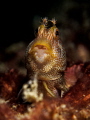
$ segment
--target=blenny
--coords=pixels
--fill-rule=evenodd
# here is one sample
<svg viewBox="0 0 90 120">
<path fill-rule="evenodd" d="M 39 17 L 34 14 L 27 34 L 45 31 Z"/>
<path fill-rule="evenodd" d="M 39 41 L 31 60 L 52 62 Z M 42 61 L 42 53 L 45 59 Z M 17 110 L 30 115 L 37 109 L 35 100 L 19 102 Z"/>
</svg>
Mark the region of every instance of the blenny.
<svg viewBox="0 0 90 120">
<path fill-rule="evenodd" d="M 59 30 L 56 26 L 56 21 L 55 19 L 49 20 L 47 18 L 43 18 L 41 24 L 38 28 L 37 34 L 35 39 L 28 45 L 26 52 L 26 64 L 28 79 L 32 81 L 36 78 L 33 78 L 36 76 L 38 83 L 38 91 L 39 93 L 43 93 L 44 97 L 48 97 L 46 96 L 53 97 L 57 97 L 62 96 L 63 92 L 66 92 L 67 90 L 67 88 L 64 77 L 64 71 L 66 68 L 66 53 L 61 41 L 60 36 Z"/>
</svg>

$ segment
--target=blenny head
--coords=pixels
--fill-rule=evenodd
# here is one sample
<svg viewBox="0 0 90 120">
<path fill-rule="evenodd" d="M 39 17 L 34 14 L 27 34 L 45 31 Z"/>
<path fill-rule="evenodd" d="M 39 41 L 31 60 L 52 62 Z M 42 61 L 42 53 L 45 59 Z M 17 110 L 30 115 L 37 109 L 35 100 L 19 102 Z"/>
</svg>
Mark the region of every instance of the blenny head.
<svg viewBox="0 0 90 120">
<path fill-rule="evenodd" d="M 55 19 L 49 20 L 47 18 L 43 18 L 45 19 L 42 19 L 41 25 L 38 27 L 38 31 L 37 36 L 33 42 L 31 46 L 30 51 L 29 51 L 32 57 L 36 59 L 37 62 L 41 63 L 45 62 L 45 61 L 50 59 L 50 55 L 52 59 L 53 57 L 51 56 L 54 56 L 53 51 L 53 49 L 57 43 L 59 39 L 59 31 L 57 27 L 56 28 L 56 23 Z"/>
<path fill-rule="evenodd" d="M 45 38 L 49 40 L 54 40 L 52 39 L 57 40 L 59 39 L 59 30 L 56 26 L 56 20 L 55 19 L 49 20 L 46 18 L 42 19 L 41 25 L 38 27 L 38 32 L 37 37 L 40 38 Z"/>
</svg>

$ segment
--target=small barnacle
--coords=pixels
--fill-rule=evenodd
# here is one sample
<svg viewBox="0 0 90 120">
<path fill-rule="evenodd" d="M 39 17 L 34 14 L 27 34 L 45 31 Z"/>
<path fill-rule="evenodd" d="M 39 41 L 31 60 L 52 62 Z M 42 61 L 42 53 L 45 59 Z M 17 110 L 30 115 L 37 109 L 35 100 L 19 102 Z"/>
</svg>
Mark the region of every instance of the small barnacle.
<svg viewBox="0 0 90 120">
<path fill-rule="evenodd" d="M 77 116 L 75 115 L 72 116 L 73 120 L 77 120 Z"/>
<path fill-rule="evenodd" d="M 5 100 L 0 98 L 0 104 L 7 103 L 9 101 L 5 101 Z"/>
<path fill-rule="evenodd" d="M 62 109 L 66 108 L 66 104 L 61 104 L 61 108 L 64 108 Z"/>
</svg>

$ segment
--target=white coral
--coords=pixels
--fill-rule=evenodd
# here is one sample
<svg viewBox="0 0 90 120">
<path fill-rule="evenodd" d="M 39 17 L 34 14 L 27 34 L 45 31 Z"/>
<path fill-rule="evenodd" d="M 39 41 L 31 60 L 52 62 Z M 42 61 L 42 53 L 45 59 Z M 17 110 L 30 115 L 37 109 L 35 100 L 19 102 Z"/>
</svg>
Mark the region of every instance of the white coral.
<svg viewBox="0 0 90 120">
<path fill-rule="evenodd" d="M 27 101 L 28 102 L 37 102 L 42 100 L 43 98 L 43 94 L 42 93 L 38 93 L 38 86 L 37 77 L 36 76 L 38 75 L 35 76 L 33 81 L 31 80 L 27 81 L 29 82 L 23 85 L 23 99 Z"/>
</svg>

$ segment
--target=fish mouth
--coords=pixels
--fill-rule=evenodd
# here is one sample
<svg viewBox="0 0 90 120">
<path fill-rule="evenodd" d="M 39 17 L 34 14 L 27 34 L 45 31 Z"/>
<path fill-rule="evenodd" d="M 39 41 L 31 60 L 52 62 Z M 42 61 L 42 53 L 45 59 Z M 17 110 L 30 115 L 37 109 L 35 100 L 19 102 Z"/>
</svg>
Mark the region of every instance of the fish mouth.
<svg viewBox="0 0 90 120">
<path fill-rule="evenodd" d="M 37 45 L 34 47 L 35 53 L 36 54 L 34 54 L 37 61 L 41 63 L 43 63 L 46 59 L 48 55 L 47 53 L 47 49 L 46 46 L 42 45 Z"/>
<path fill-rule="evenodd" d="M 38 49 L 46 50 L 47 49 L 46 46 L 42 45 L 36 45 L 35 48 Z"/>
</svg>

